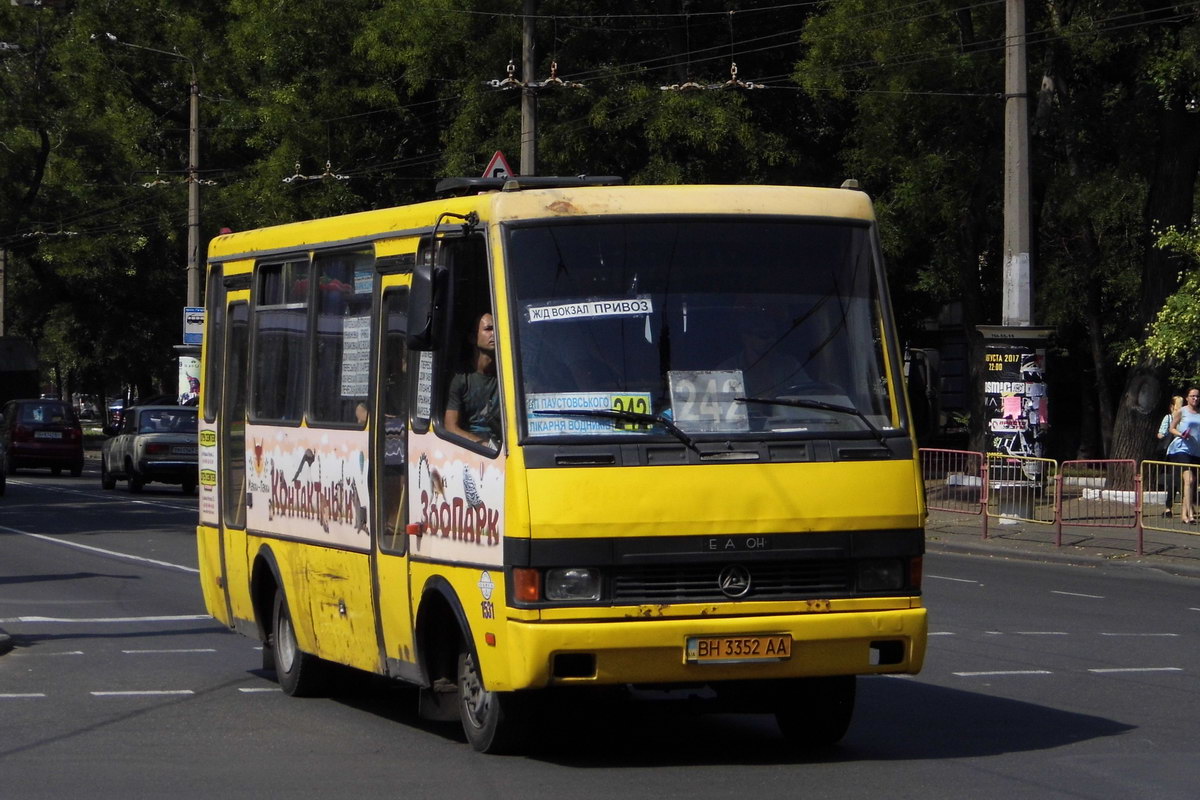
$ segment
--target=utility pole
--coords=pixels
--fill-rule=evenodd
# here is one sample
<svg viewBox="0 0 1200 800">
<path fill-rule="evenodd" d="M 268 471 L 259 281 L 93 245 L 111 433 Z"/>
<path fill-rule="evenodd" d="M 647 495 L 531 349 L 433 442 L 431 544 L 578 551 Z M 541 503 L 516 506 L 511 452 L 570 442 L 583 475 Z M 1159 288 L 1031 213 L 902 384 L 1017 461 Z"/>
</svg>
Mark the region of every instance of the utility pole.
<svg viewBox="0 0 1200 800">
<path fill-rule="evenodd" d="M 1025 19 L 1025 0 L 1006 0 L 1005 110 L 1004 242 L 1003 295 L 1002 325 L 1027 327 L 1033 324 L 1032 294 L 1033 276 L 1030 258 L 1030 179 Z"/>
<path fill-rule="evenodd" d="M 188 227 L 187 246 L 188 250 L 187 273 L 187 307 L 198 307 L 200 303 L 200 202 L 199 179 L 199 86 L 193 71 L 190 88 L 189 157 L 187 174 L 188 192 Z"/>
<path fill-rule="evenodd" d="M 536 160 L 537 156 L 537 100 L 536 89 L 531 85 L 535 80 L 535 28 L 536 0 L 524 0 L 523 10 L 522 77 L 524 85 L 522 89 L 520 175 L 525 176 L 535 176 L 537 172 Z"/>
<path fill-rule="evenodd" d="M 1014 457 L 1004 466 L 989 465 L 989 478 L 1017 486 L 1045 479 L 1040 458 L 1044 455 L 1045 437 L 1049 428 L 1046 359 L 1046 344 L 1054 330 L 1033 327 L 1033 274 L 1031 261 L 1030 160 L 1026 55 L 1025 0 L 1006 0 L 1006 23 L 1004 131 L 1005 141 L 1004 189 L 1003 290 L 1002 324 L 998 326 L 978 325 L 984 340 L 983 387 L 984 399 L 984 446 L 988 452 L 1002 452 Z M 1000 495 L 1001 516 L 1028 517 L 1033 511 L 1013 507 L 1004 512 L 1006 500 Z"/>
</svg>

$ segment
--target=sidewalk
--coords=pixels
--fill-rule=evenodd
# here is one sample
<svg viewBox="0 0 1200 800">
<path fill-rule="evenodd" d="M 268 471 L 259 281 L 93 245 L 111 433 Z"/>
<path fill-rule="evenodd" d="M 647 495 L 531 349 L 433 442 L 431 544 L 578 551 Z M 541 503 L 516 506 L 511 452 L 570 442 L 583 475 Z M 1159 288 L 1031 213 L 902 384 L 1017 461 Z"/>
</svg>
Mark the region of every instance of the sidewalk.
<svg viewBox="0 0 1200 800">
<path fill-rule="evenodd" d="M 1127 564 L 1183 576 L 1200 578 L 1200 534 L 1150 530 L 1144 532 L 1142 556 L 1137 555 L 1137 530 L 1132 528 L 1064 526 L 1062 530 L 1062 547 L 1056 547 L 1057 526 L 993 518 L 987 520 L 988 539 L 983 539 L 983 521 L 981 516 L 930 510 L 926 531 L 927 551 L 966 553 L 997 557 L 1094 566 L 1098 564 Z"/>
</svg>

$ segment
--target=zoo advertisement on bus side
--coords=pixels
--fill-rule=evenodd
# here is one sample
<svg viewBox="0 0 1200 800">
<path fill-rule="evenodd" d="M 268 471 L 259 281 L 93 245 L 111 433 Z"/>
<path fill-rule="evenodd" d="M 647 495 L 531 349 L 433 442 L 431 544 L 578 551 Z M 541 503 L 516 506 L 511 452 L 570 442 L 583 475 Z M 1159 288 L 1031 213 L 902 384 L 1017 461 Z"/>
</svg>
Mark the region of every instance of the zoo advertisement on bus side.
<svg viewBox="0 0 1200 800">
<path fill-rule="evenodd" d="M 246 431 L 247 456 L 246 475 L 248 528 L 297 539 L 358 550 L 369 550 L 368 437 L 366 431 L 271 427 L 248 425 Z"/>
</svg>

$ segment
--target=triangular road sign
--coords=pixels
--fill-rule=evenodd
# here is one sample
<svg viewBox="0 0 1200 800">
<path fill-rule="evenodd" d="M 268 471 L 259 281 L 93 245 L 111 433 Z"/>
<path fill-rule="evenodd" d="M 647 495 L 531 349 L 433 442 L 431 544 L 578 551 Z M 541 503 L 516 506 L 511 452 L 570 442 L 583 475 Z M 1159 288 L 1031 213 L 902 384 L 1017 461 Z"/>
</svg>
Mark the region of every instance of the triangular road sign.
<svg viewBox="0 0 1200 800">
<path fill-rule="evenodd" d="M 483 173 L 482 177 L 487 178 L 505 178 L 514 177 L 515 173 L 510 167 L 502 151 L 497 150 L 492 157 Z"/>
</svg>

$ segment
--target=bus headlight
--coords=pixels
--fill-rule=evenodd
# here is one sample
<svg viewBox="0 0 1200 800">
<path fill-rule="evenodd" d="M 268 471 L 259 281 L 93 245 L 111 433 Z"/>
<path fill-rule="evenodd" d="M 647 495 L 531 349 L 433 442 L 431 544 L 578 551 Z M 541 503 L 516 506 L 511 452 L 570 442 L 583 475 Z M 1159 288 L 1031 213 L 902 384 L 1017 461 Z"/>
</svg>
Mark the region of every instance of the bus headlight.
<svg viewBox="0 0 1200 800">
<path fill-rule="evenodd" d="M 600 596 L 600 575 L 598 571 L 590 568 L 556 568 L 546 570 L 544 576 L 544 595 L 547 600 L 557 601 L 599 600 Z"/>
<path fill-rule="evenodd" d="M 858 571 L 857 582 L 859 591 L 869 592 L 900 589 L 904 587 L 905 573 L 902 560 L 897 559 L 878 560 L 863 560 L 858 563 Z"/>
</svg>

